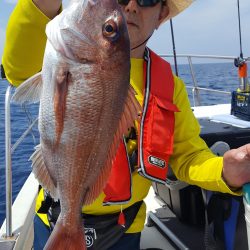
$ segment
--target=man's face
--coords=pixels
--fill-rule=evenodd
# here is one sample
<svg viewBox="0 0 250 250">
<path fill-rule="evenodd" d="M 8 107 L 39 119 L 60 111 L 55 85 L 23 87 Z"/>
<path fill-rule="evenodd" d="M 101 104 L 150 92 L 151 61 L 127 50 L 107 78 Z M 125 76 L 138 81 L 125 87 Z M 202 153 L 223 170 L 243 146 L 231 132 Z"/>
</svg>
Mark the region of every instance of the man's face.
<svg viewBox="0 0 250 250">
<path fill-rule="evenodd" d="M 121 5 L 123 11 L 127 21 L 127 25 L 130 39 L 131 47 L 132 48 L 133 48 L 144 42 L 153 32 L 160 24 L 163 18 L 167 17 L 166 16 L 168 11 L 166 6 L 163 7 L 161 2 L 160 2 L 154 6 L 150 7 L 141 7 L 138 5 L 136 0 L 130 0 L 128 4 L 125 6 L 126 5 Z"/>
</svg>

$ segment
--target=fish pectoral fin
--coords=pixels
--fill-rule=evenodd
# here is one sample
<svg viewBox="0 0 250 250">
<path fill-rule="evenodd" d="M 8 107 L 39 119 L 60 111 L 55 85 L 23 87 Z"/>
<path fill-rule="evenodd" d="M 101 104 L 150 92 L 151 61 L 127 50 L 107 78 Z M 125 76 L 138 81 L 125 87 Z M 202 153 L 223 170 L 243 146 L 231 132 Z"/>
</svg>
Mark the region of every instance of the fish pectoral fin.
<svg viewBox="0 0 250 250">
<path fill-rule="evenodd" d="M 42 74 L 43 73 L 39 72 L 25 81 L 16 89 L 14 94 L 12 97 L 11 101 L 17 103 L 21 104 L 26 103 L 35 103 L 40 101 L 40 98 L 42 90 Z"/>
<path fill-rule="evenodd" d="M 35 147 L 36 151 L 31 155 L 30 160 L 32 160 L 32 171 L 39 182 L 43 187 L 45 189 L 46 189 L 55 200 L 58 200 L 59 197 L 56 185 L 51 177 L 49 172 L 45 164 L 41 149 L 41 145 L 40 144 Z"/>
</svg>

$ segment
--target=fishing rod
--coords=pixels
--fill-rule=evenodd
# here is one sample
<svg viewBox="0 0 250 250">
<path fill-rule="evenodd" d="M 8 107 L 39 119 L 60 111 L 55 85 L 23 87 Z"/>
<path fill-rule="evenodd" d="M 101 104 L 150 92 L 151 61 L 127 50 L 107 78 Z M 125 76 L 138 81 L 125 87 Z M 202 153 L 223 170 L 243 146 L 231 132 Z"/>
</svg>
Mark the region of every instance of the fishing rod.
<svg viewBox="0 0 250 250">
<path fill-rule="evenodd" d="M 237 68 L 238 66 L 239 87 L 237 90 L 232 92 L 231 109 L 231 114 L 243 120 L 245 120 L 250 121 L 250 98 L 249 100 L 250 87 L 248 82 L 247 71 L 247 62 L 246 64 L 247 59 L 244 59 L 243 55 L 242 40 L 241 20 L 240 7 L 240 0 L 237 0 L 238 20 L 239 35 L 240 51 L 240 56 L 237 58 L 235 58 L 234 63 Z"/>
<path fill-rule="evenodd" d="M 177 77 L 178 75 L 178 68 L 177 61 L 176 50 L 174 36 L 173 26 L 172 19 L 170 19 L 170 23 L 171 33 L 172 41 L 173 51 L 174 59 L 175 71 Z"/>
<path fill-rule="evenodd" d="M 233 91 L 232 95 L 232 99 L 231 114 L 235 115 L 244 120 L 250 120 L 249 107 L 250 105 L 248 95 L 250 93 L 245 93 L 245 92 L 249 92 L 249 88 L 247 78 L 247 65 L 246 60 L 249 60 L 243 58 L 242 39 L 241 25 L 240 14 L 240 7 L 239 0 L 237 0 L 238 17 L 239 31 L 240 53 L 240 57 L 236 58 L 234 62 L 235 66 L 239 68 L 238 73 L 240 81 L 240 89 L 236 91 Z M 245 210 L 245 219 L 247 227 L 247 235 L 248 245 L 250 245 L 250 190 L 250 183 L 247 183 L 243 185 L 243 202 Z M 242 105 L 244 109 L 241 109 Z"/>
<path fill-rule="evenodd" d="M 241 21 L 240 6 L 240 2 L 241 1 L 237 0 L 238 19 L 239 38 L 240 52 L 240 56 L 234 60 L 234 63 L 237 68 L 238 66 L 238 74 L 240 82 L 239 91 L 249 92 L 249 89 L 247 75 L 247 66 L 246 59 L 244 59 L 243 55 L 242 40 Z"/>
<path fill-rule="evenodd" d="M 242 43 L 242 39 L 241 24 L 240 13 L 240 9 L 239 0 L 237 0 L 238 17 L 239 32 L 240 47 L 240 57 L 243 58 Z"/>
</svg>

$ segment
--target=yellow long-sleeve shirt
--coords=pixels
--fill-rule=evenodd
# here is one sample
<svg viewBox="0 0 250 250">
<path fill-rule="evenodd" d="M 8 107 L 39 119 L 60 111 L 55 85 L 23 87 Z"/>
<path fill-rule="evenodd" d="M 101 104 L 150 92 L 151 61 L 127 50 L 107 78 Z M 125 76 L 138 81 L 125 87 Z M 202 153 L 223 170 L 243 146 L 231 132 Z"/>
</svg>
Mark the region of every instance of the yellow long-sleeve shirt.
<svg viewBox="0 0 250 250">
<path fill-rule="evenodd" d="M 200 129 L 199 124 L 192 113 L 184 83 L 180 78 L 174 76 L 174 82 L 175 86 L 173 99 L 180 112 L 175 113 L 174 148 L 173 154 L 170 159 L 170 163 L 177 177 L 191 184 L 198 185 L 206 189 L 235 194 L 228 187 L 221 178 L 223 163 L 223 159 L 212 154 L 203 140 L 199 137 Z M 50 20 L 33 4 L 32 0 L 19 0 L 10 18 L 7 28 L 5 47 L 2 61 L 8 81 L 16 87 L 26 79 L 41 70 L 46 39 L 45 32 L 45 26 Z M 135 171 L 132 177 L 132 200 L 127 204 L 122 207 L 125 208 L 136 202 L 145 198 L 151 185 L 150 181 L 138 175 Z M 136 97 L 142 104 L 143 96 L 143 86 L 142 82 L 143 70 L 143 60 L 137 59 L 131 59 L 131 84 L 137 93 Z M 102 206 L 104 195 L 103 192 L 93 204 L 83 208 L 83 212 L 96 215 L 101 214 L 114 213 L 120 211 L 120 206 Z M 144 202 L 139 211 L 135 220 L 127 232 L 129 233 L 142 231 L 144 224 L 146 208 Z M 36 207 L 39 208 L 42 200 L 42 192 L 40 192 Z M 39 215 L 46 223 L 46 215 Z"/>
</svg>

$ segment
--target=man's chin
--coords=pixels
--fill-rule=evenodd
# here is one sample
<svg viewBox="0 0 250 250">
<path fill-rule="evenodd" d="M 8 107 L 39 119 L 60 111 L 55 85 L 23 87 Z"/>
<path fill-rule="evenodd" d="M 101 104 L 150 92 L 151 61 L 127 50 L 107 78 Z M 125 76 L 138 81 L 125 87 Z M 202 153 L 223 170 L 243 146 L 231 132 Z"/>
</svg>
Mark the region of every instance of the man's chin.
<svg viewBox="0 0 250 250">
<path fill-rule="evenodd" d="M 132 26 L 128 26 L 128 32 L 130 39 L 130 40 L 135 38 L 138 39 L 138 35 L 139 31 L 136 27 Z"/>
</svg>

